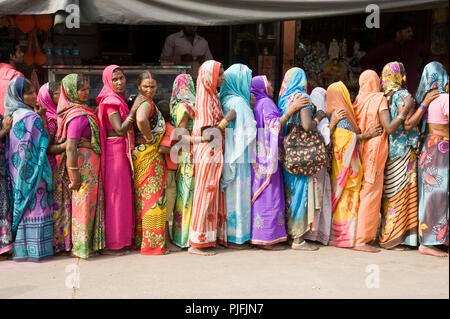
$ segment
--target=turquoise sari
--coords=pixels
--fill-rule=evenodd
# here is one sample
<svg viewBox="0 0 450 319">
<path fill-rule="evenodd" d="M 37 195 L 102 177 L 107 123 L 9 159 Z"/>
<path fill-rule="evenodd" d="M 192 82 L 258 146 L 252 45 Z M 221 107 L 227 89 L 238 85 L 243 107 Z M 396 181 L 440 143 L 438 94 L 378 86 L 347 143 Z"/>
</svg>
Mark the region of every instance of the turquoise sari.
<svg viewBox="0 0 450 319">
<path fill-rule="evenodd" d="M 224 114 L 233 109 L 236 113 L 236 119 L 230 122 L 227 127 L 225 137 L 224 167 L 222 172 L 221 189 L 225 193 L 226 203 L 227 225 L 227 241 L 237 244 L 242 244 L 251 239 L 251 162 L 250 153 L 253 149 L 255 145 L 256 133 L 256 122 L 252 111 L 249 104 L 250 98 L 251 70 L 246 66 L 241 64 L 234 64 L 225 71 L 225 80 L 220 91 L 220 99 Z"/>
</svg>

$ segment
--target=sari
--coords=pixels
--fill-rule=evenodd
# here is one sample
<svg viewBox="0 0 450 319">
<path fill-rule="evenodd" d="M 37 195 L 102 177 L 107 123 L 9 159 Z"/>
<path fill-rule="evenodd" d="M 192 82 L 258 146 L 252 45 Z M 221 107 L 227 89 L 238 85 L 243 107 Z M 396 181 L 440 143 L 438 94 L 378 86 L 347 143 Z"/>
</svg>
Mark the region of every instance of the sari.
<svg viewBox="0 0 450 319">
<path fill-rule="evenodd" d="M 6 141 L 7 135 L 0 140 L 0 254 L 10 251 L 13 247 L 13 242 L 11 228 L 12 218 L 9 199 L 8 192 L 8 180 L 7 175 L 6 156 L 5 151 L 6 145 Z M 2 129 L 3 116 L 0 115 L 0 129 Z"/>
<path fill-rule="evenodd" d="M 47 154 L 48 159 L 53 173 L 53 181 L 55 188 L 53 194 L 53 224 L 54 228 L 53 232 L 54 240 L 53 244 L 55 253 L 71 250 L 71 235 L 72 197 L 71 192 L 68 187 L 70 181 L 66 172 L 65 171 L 65 165 L 61 165 L 61 156 L 57 156 L 53 154 Z M 37 99 L 40 104 L 47 109 L 46 115 L 48 131 L 50 137 L 55 137 L 57 132 L 58 127 L 57 120 L 57 107 L 54 103 L 48 89 L 48 82 L 39 89 Z"/>
<path fill-rule="evenodd" d="M 203 248 L 215 246 L 217 241 L 221 244 L 226 245 L 226 218 L 224 208 L 224 195 L 219 186 L 220 177 L 222 172 L 223 160 L 223 139 L 215 138 L 212 143 L 198 143 L 194 144 L 194 156 L 195 174 L 193 208 L 190 228 L 189 241 L 190 245 L 196 248 Z M 210 60 L 203 63 L 199 69 L 197 81 L 195 117 L 193 131 L 194 136 L 202 136 L 202 128 L 217 126 L 223 117 L 222 110 L 217 92 L 217 82 L 221 65 L 218 61 Z"/>
<path fill-rule="evenodd" d="M 285 204 L 283 178 L 281 168 L 283 132 L 281 130 L 280 120 L 281 114 L 274 102 L 268 95 L 268 82 L 266 76 L 257 76 L 252 79 L 251 86 L 251 93 L 255 96 L 254 113 L 257 128 L 256 147 L 256 158 L 251 167 L 252 191 L 251 223 L 252 227 L 251 234 L 251 243 L 255 245 L 271 245 L 286 241 L 287 239 L 285 216 Z"/>
<path fill-rule="evenodd" d="M 189 229 L 192 215 L 194 186 L 194 167 L 192 155 L 192 146 L 189 152 L 180 149 L 178 159 L 178 166 L 176 174 L 176 196 L 172 229 L 173 243 L 182 248 L 189 247 Z M 179 74 L 176 78 L 173 84 L 172 93 L 170 103 L 170 109 L 172 124 L 174 127 L 178 127 L 185 116 L 188 117 L 187 131 L 192 132 L 194 123 L 195 113 L 195 87 L 192 78 L 189 74 Z"/>
<path fill-rule="evenodd" d="M 220 91 L 220 101 L 225 115 L 230 109 L 236 111 L 236 118 L 228 124 L 226 131 L 225 138 L 224 164 L 222 172 L 221 189 L 225 194 L 225 204 L 227 220 L 227 242 L 231 242 L 237 244 L 243 244 L 251 239 L 251 172 L 250 153 L 253 149 L 256 136 L 256 122 L 252 111 L 250 107 L 250 99 L 251 71 L 248 67 L 242 64 L 234 64 L 227 69 L 224 74 L 225 78 Z"/>
<path fill-rule="evenodd" d="M 358 216 L 360 189 L 363 176 L 363 171 L 358 152 L 357 143 L 357 136 L 360 132 L 355 116 L 349 93 L 343 82 L 339 81 L 332 84 L 328 87 L 326 104 L 327 114 L 329 115 L 341 109 L 346 110 L 347 118 L 340 121 L 332 134 L 333 151 L 331 181 L 332 193 L 332 222 L 330 240 L 331 245 L 338 247 L 352 247 L 355 245 L 357 221 Z"/>
<path fill-rule="evenodd" d="M 418 228 L 419 238 L 419 243 L 425 245 L 448 245 L 449 241 L 449 232 L 448 228 L 449 212 L 449 174 L 448 170 L 449 156 L 449 138 L 437 135 L 426 133 L 426 118 L 423 122 L 421 133 L 424 137 L 421 153 L 418 162 L 418 194 L 419 198 L 418 209 L 418 214 L 419 224 Z M 416 95 L 416 101 L 421 102 L 429 91 L 436 87 L 443 94 L 447 95 L 447 103 L 445 111 L 448 113 L 448 93 L 444 90 L 448 83 L 448 76 L 444 67 L 439 62 L 431 62 L 425 66 Z M 434 106 L 432 101 L 428 109 Z M 442 117 L 446 116 L 442 113 Z"/>
<path fill-rule="evenodd" d="M 135 214 L 135 236 L 133 242 L 134 249 L 140 249 L 141 255 L 161 255 L 165 253 L 166 203 L 164 189 L 166 178 L 167 169 L 163 154 L 159 153 L 158 149 L 165 132 L 166 127 L 164 119 L 162 115 L 152 101 L 146 100 L 141 105 L 141 107 L 151 107 L 150 118 L 156 111 L 157 117 L 157 124 L 152 130 L 152 141 L 145 144 L 139 144 L 135 146 L 132 156 L 134 169 Z"/>
<path fill-rule="evenodd" d="M 78 74 L 70 74 L 62 79 L 61 86 L 61 92 L 58 104 L 57 112 L 58 116 L 58 130 L 55 138 L 59 141 L 67 139 L 68 124 L 74 119 L 83 116 L 87 117 L 91 132 L 91 143 L 92 149 L 86 148 L 78 148 L 78 166 L 80 169 L 81 185 L 78 191 L 73 191 L 71 195 L 71 226 L 72 254 L 78 257 L 85 259 L 90 255 L 104 248 L 105 242 L 104 196 L 100 160 L 101 149 L 97 117 L 93 110 L 86 105 L 78 101 L 77 86 Z M 70 171 L 67 167 L 67 154 L 65 152 L 57 156 L 64 175 L 62 180 L 68 180 Z"/>
<path fill-rule="evenodd" d="M 417 150 L 419 139 L 418 131 L 415 127 L 409 131 L 404 130 L 402 123 L 394 134 L 389 135 L 389 150 L 388 159 L 386 163 L 382 201 L 382 217 L 379 238 L 380 247 L 389 249 L 401 244 L 413 246 L 417 246 L 418 206 L 417 171 Z M 402 87 L 404 87 L 400 65 L 397 61 L 388 64 L 383 68 L 381 80 L 382 89 L 386 95 L 390 95 L 389 111 L 391 120 L 395 119 L 403 106 L 403 101 L 401 97 L 406 97 L 410 94 Z"/>
<path fill-rule="evenodd" d="M 303 236 L 310 228 L 315 216 L 308 214 L 308 180 L 309 176 L 301 175 L 293 175 L 283 168 L 284 183 L 285 191 L 285 203 L 287 223 L 287 231 L 289 236 L 293 239 L 297 239 Z M 285 114 L 289 106 L 294 100 L 296 95 L 300 94 L 309 98 L 306 92 L 307 81 L 305 72 L 302 69 L 294 67 L 287 71 L 283 80 L 279 95 L 278 106 L 281 114 Z M 287 135 L 287 127 L 289 123 L 301 125 L 300 111 L 290 118 L 284 129 L 284 134 Z M 312 104 L 302 109 L 310 109 L 314 112 Z"/>
<path fill-rule="evenodd" d="M 5 99 L 5 116 L 13 116 L 13 126 L 9 134 L 9 146 L 7 152 L 7 160 L 11 185 L 12 224 L 11 228 L 14 240 L 13 260 L 18 261 L 39 261 L 51 257 L 53 253 L 53 227 L 52 196 L 53 186 L 51 169 L 46 152 L 49 140 L 48 135 L 44 128 L 40 117 L 28 106 L 23 101 L 23 93 L 24 78 L 16 78 L 9 83 Z"/>
<path fill-rule="evenodd" d="M 104 189 L 105 207 L 105 249 L 118 250 L 132 245 L 134 226 L 134 209 L 132 176 L 133 164 L 131 156 L 131 151 L 134 147 L 134 136 L 132 128 L 123 136 L 107 137 L 107 129 L 112 129 L 108 115 L 114 113 L 120 113 L 122 123 L 130 112 L 123 96 L 118 95 L 114 90 L 112 84 L 112 79 L 113 71 L 120 67 L 116 65 L 109 65 L 103 72 L 102 79 L 104 85 L 96 100 L 98 104 L 97 116 L 99 121 L 101 153 L 101 166 Z M 120 179 L 120 183 L 116 182 Z"/>
<path fill-rule="evenodd" d="M 329 172 L 327 167 L 323 167 L 316 175 L 308 177 L 308 215 L 314 214 L 314 218 L 310 230 L 302 238 L 314 241 L 318 241 L 324 245 L 328 245 L 330 236 L 332 212 L 331 211 L 331 188 Z M 318 110 L 326 111 L 326 90 L 320 87 L 313 89 L 309 97 Z M 324 138 L 325 145 L 330 145 L 330 136 L 329 121 L 326 117 L 320 121 L 317 129 Z"/>
<path fill-rule="evenodd" d="M 376 239 L 381 207 L 381 202 L 383 193 L 384 171 L 385 166 L 388 155 L 388 140 L 387 133 L 383 130 L 382 135 L 366 140 L 359 141 L 359 153 L 363 170 L 363 177 L 360 195 L 360 199 L 356 231 L 356 240 L 355 245 L 359 246 L 370 243 Z M 359 80 L 360 90 L 353 104 L 358 125 L 362 133 L 367 132 L 370 127 L 375 127 L 380 125 L 379 114 L 380 107 L 387 107 L 387 101 L 384 95 L 380 90 L 380 80 L 376 72 L 369 70 L 365 70 L 360 76 Z"/>
</svg>

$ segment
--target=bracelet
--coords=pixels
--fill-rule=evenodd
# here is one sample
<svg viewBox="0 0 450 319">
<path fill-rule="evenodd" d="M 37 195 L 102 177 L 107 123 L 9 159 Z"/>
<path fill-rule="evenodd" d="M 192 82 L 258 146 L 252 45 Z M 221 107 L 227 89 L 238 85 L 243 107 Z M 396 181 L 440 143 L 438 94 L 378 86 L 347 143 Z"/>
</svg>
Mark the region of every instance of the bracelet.
<svg viewBox="0 0 450 319">
<path fill-rule="evenodd" d="M 405 119 L 406 121 L 406 117 L 405 117 L 401 114 L 399 114 L 397 117 L 404 121 Z"/>
<path fill-rule="evenodd" d="M 72 170 L 80 170 L 80 168 L 76 167 L 71 167 L 67 166 L 67 169 Z"/>
<path fill-rule="evenodd" d="M 426 111 L 427 113 L 427 107 L 422 104 L 419 106 L 419 107 L 423 109 L 425 113 Z"/>
<path fill-rule="evenodd" d="M 126 121 L 130 121 L 128 122 L 133 123 L 134 121 L 134 120 L 131 116 L 127 116 Z"/>
<path fill-rule="evenodd" d="M 284 117 L 287 123 L 289 121 L 290 117 L 286 116 L 286 114 L 283 114 L 282 117 Z"/>
<path fill-rule="evenodd" d="M 218 126 L 219 128 L 223 129 L 227 126 L 229 122 L 224 118 L 225 119 L 222 119 Z"/>
</svg>

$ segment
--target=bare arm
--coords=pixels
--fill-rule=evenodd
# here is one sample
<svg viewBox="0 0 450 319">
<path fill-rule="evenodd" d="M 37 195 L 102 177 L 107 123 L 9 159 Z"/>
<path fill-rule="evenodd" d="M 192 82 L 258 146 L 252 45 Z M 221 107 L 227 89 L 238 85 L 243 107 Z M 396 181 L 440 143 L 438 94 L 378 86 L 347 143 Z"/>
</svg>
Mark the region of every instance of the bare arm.
<svg viewBox="0 0 450 319">
<path fill-rule="evenodd" d="M 78 139 L 69 138 L 67 141 L 66 153 L 67 155 L 67 160 L 66 162 L 68 171 L 70 171 L 71 181 L 69 185 L 69 189 L 74 190 L 78 190 L 81 185 L 81 179 L 80 172 L 78 166 L 78 158 L 77 149 Z"/>
<path fill-rule="evenodd" d="M 393 120 L 391 121 L 390 117 L 389 110 L 383 110 L 379 112 L 379 117 L 381 124 L 385 130 L 388 135 L 390 135 L 394 133 L 405 120 L 401 117 L 405 118 L 408 114 L 408 110 L 404 109 L 400 114 L 400 116 L 398 116 Z"/>
<path fill-rule="evenodd" d="M 425 113 L 425 111 L 423 108 L 419 107 L 413 114 L 411 110 L 406 120 L 404 125 L 404 129 L 408 131 L 417 126 Z M 430 103 L 441 94 L 438 90 L 433 90 L 429 92 L 428 92 L 425 97 L 421 104 L 428 108 Z M 406 104 L 405 100 L 404 101 Z"/>
<path fill-rule="evenodd" d="M 136 117 L 136 121 L 138 128 L 143 135 L 144 137 L 147 141 L 151 141 L 153 137 L 152 136 L 150 125 L 148 118 L 150 114 L 150 109 L 148 106 L 141 104 L 142 107 L 139 107 L 137 111 Z"/>
<path fill-rule="evenodd" d="M 12 117 L 5 117 L 3 120 L 2 124 L 2 128 L 0 131 L 0 138 L 2 138 L 6 136 L 9 132 L 12 126 L 13 122 L 13 121 Z"/>
</svg>

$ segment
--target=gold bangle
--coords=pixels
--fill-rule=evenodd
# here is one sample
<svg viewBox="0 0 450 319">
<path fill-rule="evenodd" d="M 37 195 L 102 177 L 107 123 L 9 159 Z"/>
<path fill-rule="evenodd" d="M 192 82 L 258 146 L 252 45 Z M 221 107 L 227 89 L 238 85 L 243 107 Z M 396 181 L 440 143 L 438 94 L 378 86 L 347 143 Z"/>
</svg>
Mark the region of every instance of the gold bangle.
<svg viewBox="0 0 450 319">
<path fill-rule="evenodd" d="M 224 129 L 229 123 L 224 117 L 219 124 L 218 127 L 221 127 L 219 128 Z"/>
<path fill-rule="evenodd" d="M 286 116 L 286 114 L 283 114 L 282 117 L 284 117 L 287 123 L 289 121 L 290 117 Z"/>
<path fill-rule="evenodd" d="M 126 121 L 130 121 L 128 122 L 133 123 L 134 121 L 134 120 L 131 116 L 127 116 Z"/>
<path fill-rule="evenodd" d="M 67 166 L 67 169 L 72 170 L 78 170 L 81 168 L 75 167 L 71 167 Z"/>
</svg>

